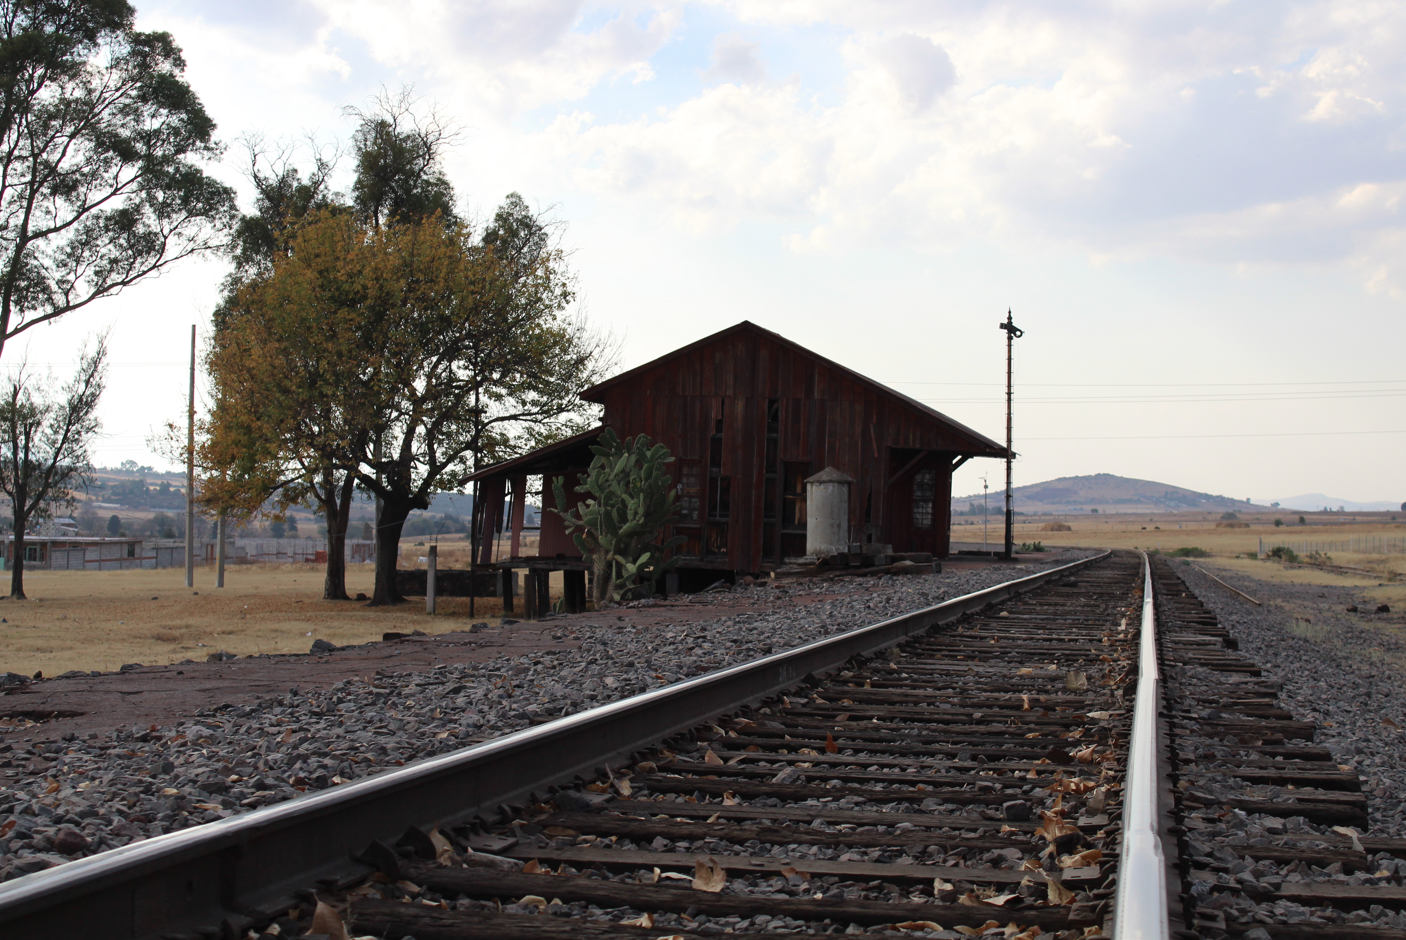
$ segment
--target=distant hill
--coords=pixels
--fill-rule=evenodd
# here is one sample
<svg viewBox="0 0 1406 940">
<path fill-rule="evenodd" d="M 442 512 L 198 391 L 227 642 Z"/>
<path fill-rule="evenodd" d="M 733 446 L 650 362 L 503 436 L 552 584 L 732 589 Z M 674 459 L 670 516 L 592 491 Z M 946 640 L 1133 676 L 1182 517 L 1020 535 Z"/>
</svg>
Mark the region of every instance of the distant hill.
<svg viewBox="0 0 1406 940">
<path fill-rule="evenodd" d="M 1273 501 L 1283 508 L 1304 511 L 1337 510 L 1342 509 L 1355 512 L 1398 511 L 1402 509 L 1404 503 L 1388 501 L 1358 502 L 1325 495 L 1321 493 L 1313 493 L 1281 498 Z M 1269 503 L 1257 500 L 1256 503 Z"/>
<path fill-rule="evenodd" d="M 1101 512 L 1265 511 L 1265 507 L 1257 506 L 1245 500 L 1199 492 L 1173 485 L 1106 474 L 1096 474 L 1061 478 L 1014 488 L 1015 508 L 1023 513 L 1089 511 L 1096 508 Z M 983 494 L 978 494 L 952 498 L 953 513 L 968 512 L 973 503 L 980 510 Z M 993 488 L 988 497 L 988 506 L 997 512 L 1004 492 Z"/>
</svg>

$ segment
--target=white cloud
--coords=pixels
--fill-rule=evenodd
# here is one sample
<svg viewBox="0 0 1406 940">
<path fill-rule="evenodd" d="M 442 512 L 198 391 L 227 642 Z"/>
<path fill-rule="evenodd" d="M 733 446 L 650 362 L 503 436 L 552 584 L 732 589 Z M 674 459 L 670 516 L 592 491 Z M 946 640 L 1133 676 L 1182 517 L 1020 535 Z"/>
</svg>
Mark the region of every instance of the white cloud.
<svg viewBox="0 0 1406 940">
<path fill-rule="evenodd" d="M 875 43 L 871 50 L 872 57 L 888 75 L 900 100 L 914 113 L 926 111 L 940 95 L 950 89 L 955 82 L 956 76 L 951 58 L 944 49 L 926 38 L 903 32 Z"/>
<path fill-rule="evenodd" d="M 717 37 L 714 42 L 711 67 L 704 73 L 704 78 L 711 82 L 730 82 L 740 84 L 758 83 L 766 78 L 766 69 L 760 55 L 760 43 L 747 41 L 737 34 L 725 34 Z"/>
</svg>

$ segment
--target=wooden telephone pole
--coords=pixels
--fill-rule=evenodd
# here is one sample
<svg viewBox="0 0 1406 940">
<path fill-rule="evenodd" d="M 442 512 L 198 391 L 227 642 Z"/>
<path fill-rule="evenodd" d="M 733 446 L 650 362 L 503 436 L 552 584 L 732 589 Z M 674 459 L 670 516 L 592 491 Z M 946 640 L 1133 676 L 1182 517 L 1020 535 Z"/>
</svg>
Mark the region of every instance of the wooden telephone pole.
<svg viewBox="0 0 1406 940">
<path fill-rule="evenodd" d="M 1014 551 L 1013 534 L 1014 515 L 1012 482 L 1013 444 L 1013 340 L 1024 335 L 1013 323 L 1009 308 L 1007 320 L 999 324 L 1000 328 L 1007 333 L 1007 391 L 1006 450 L 1005 531 L 1004 547 L 1002 557 L 1008 560 L 1013 558 Z"/>
<path fill-rule="evenodd" d="M 189 377 L 188 422 L 186 503 L 185 582 L 187 588 L 193 587 L 194 573 L 195 514 L 194 509 L 194 437 L 196 346 L 196 327 L 193 323 L 191 333 L 191 351 Z"/>
</svg>

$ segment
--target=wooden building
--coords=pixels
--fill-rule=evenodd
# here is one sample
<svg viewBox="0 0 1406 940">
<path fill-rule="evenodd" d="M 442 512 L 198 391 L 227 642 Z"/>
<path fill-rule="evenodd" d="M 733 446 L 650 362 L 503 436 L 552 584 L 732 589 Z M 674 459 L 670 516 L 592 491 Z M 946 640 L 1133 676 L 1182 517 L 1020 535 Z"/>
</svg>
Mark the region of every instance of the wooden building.
<svg viewBox="0 0 1406 940">
<path fill-rule="evenodd" d="M 925 405 L 765 329 L 745 321 L 587 389 L 582 399 L 603 405 L 602 423 L 624 438 L 642 433 L 670 448 L 682 515 L 672 534 L 685 536 L 683 568 L 758 574 L 806 552 L 805 479 L 831 466 L 854 479 L 850 497 L 850 542 L 891 544 L 894 551 L 948 555 L 951 471 L 971 457 L 1005 457 L 1005 447 Z M 569 491 L 592 458 L 589 449 L 602 427 L 474 473 L 481 497 L 474 502 L 482 536 L 478 563 L 509 567 L 581 569 L 578 552 L 556 514 L 544 511 L 536 553 L 523 555 L 522 518 L 527 499 L 553 504 L 551 479 L 564 475 Z M 501 516 L 506 497 L 511 499 L 507 520 Z"/>
</svg>

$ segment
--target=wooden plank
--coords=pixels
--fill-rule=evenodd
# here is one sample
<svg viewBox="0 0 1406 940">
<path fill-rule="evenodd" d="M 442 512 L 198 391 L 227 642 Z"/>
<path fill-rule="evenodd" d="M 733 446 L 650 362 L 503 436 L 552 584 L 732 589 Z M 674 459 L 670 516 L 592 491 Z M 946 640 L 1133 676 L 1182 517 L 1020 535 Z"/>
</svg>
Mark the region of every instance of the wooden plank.
<svg viewBox="0 0 1406 940">
<path fill-rule="evenodd" d="M 1043 884 L 1043 872 L 931 865 L 914 861 L 878 862 L 832 861 L 803 856 L 783 858 L 690 852 L 661 852 L 580 846 L 556 848 L 520 845 L 502 854 L 515 859 L 573 863 L 574 867 L 597 864 L 615 868 L 658 868 L 666 870 L 693 870 L 699 858 L 712 858 L 728 872 L 779 874 L 788 868 L 814 876 L 835 875 L 846 879 L 879 880 L 895 883 L 918 882 L 930 885 L 935 878 L 999 885 L 1019 885 L 1027 876 Z M 1102 882 L 1103 874 L 1096 867 L 1067 871 L 1061 881 L 1087 888 Z"/>
<path fill-rule="evenodd" d="M 711 917 L 738 916 L 746 918 L 763 914 L 813 921 L 849 922 L 869 925 L 916 919 L 933 920 L 946 925 L 981 926 L 994 918 L 1055 930 L 1094 925 L 1095 919 L 1087 914 L 1075 915 L 1072 907 L 1024 907 L 1018 911 L 985 905 L 978 906 L 904 901 L 820 900 L 745 894 L 716 894 L 664 883 L 638 885 L 584 877 L 529 874 L 473 868 L 444 868 L 415 864 L 403 866 L 403 874 L 413 882 L 445 894 L 457 893 L 476 898 L 518 898 L 529 895 L 646 911 L 693 912 Z"/>
<path fill-rule="evenodd" d="M 372 899 L 354 899 L 350 905 L 348 929 L 355 934 L 369 933 L 383 936 L 414 937 L 418 940 L 578 940 L 659 940 L 662 928 L 628 926 L 608 921 L 496 912 L 445 910 L 437 906 Z M 747 932 L 730 934 L 728 940 L 774 940 L 778 935 Z"/>
<path fill-rule="evenodd" d="M 754 840 L 764 843 L 839 846 L 854 848 L 896 848 L 933 845 L 985 849 L 1020 848 L 1023 852 L 1030 847 L 1029 834 L 1009 835 L 970 833 L 949 834 L 919 830 L 886 833 L 847 831 L 828 832 L 804 826 L 742 824 L 729 822 L 681 821 L 670 818 L 643 819 L 605 814 L 552 814 L 534 821 L 539 826 L 560 828 L 582 834 L 625 837 L 637 842 L 662 837 L 672 841 L 708 839 L 734 843 L 744 843 Z M 995 834 L 1001 824 L 993 821 L 989 828 Z M 656 804 L 655 808 L 669 809 L 665 804 Z"/>
</svg>

